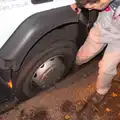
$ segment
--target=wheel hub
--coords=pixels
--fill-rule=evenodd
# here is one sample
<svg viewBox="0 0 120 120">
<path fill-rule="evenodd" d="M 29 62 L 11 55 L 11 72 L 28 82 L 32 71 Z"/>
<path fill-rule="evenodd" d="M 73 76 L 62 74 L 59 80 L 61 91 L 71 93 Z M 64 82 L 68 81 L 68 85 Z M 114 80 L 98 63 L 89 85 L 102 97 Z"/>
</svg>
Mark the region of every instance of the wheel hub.
<svg viewBox="0 0 120 120">
<path fill-rule="evenodd" d="M 41 88 L 45 88 L 50 86 L 51 85 L 55 84 L 63 75 L 65 71 L 65 65 L 63 63 L 62 59 L 59 58 L 61 57 L 54 57 L 50 59 L 43 63 L 36 71 L 32 77 L 32 82 L 36 83 L 35 84 Z"/>
</svg>

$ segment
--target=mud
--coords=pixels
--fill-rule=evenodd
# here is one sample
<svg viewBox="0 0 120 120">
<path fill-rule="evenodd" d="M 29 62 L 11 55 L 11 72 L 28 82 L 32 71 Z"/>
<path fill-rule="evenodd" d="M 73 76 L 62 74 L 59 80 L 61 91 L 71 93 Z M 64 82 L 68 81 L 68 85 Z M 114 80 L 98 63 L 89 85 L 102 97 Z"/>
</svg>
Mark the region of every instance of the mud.
<svg viewBox="0 0 120 120">
<path fill-rule="evenodd" d="M 118 82 L 113 82 L 112 86 L 109 92 L 105 97 L 104 101 L 98 106 L 98 111 L 90 114 L 89 119 L 86 120 L 120 120 L 120 83 Z M 63 102 L 60 107 L 60 110 L 62 114 L 62 119 L 60 120 L 81 120 L 80 116 L 78 116 L 82 113 L 80 113 L 82 109 L 81 106 L 81 102 L 83 101 L 78 101 L 75 103 L 74 103 L 69 100 L 67 100 Z M 43 108 L 35 108 L 31 113 L 30 115 L 25 114 L 24 111 L 25 110 L 22 110 L 19 118 L 21 118 L 18 120 L 53 120 L 50 116 L 48 112 L 47 113 L 47 109 Z M 84 105 L 86 103 L 82 103 L 84 107 Z"/>
<path fill-rule="evenodd" d="M 86 103 L 88 98 L 87 98 L 89 95 L 89 98 L 94 91 L 94 87 L 91 86 L 91 83 L 95 83 L 96 78 L 97 74 L 95 74 L 95 71 L 97 71 L 97 68 L 95 63 L 94 67 L 92 62 L 92 65 L 87 67 L 83 72 L 83 68 L 78 74 L 76 73 L 75 77 L 71 78 L 71 81 L 69 78 L 60 85 L 58 86 L 57 84 L 57 90 L 43 94 L 41 97 L 42 98 L 41 100 L 39 96 L 21 105 L 18 110 L 14 110 L 8 113 L 10 114 L 6 115 L 3 115 L 3 117 L 0 117 L 0 120 L 81 120 L 80 118 L 80 114 L 82 109 Z M 91 118 L 87 119 L 90 120 L 120 120 L 120 83 L 116 82 L 114 82 L 111 89 L 105 98 L 105 100 L 98 106 L 98 110 L 100 111 L 93 113 L 95 114 L 91 114 Z M 115 80 L 120 81 L 118 74 L 115 78 Z M 74 82 L 71 87 L 67 87 L 73 82 Z M 93 67 L 94 68 L 94 69 L 92 72 Z M 80 80 L 81 78 L 81 82 Z"/>
<path fill-rule="evenodd" d="M 99 116 L 99 120 L 101 120 L 101 118 L 105 118 L 102 120 L 120 120 L 120 82 L 113 82 L 112 86 L 109 92 L 106 96 L 104 101 L 100 104 L 99 109 L 99 113 L 98 111 L 97 116 Z"/>
<path fill-rule="evenodd" d="M 43 108 L 36 108 L 32 111 L 31 112 L 30 114 L 26 114 L 24 110 L 21 110 L 20 117 L 19 115 L 19 120 L 52 120 L 49 115 L 47 111 L 48 110 L 46 110 Z"/>
<path fill-rule="evenodd" d="M 61 105 L 61 112 L 71 113 L 75 112 L 76 108 L 75 103 L 74 105 L 71 101 L 67 100 Z"/>
</svg>

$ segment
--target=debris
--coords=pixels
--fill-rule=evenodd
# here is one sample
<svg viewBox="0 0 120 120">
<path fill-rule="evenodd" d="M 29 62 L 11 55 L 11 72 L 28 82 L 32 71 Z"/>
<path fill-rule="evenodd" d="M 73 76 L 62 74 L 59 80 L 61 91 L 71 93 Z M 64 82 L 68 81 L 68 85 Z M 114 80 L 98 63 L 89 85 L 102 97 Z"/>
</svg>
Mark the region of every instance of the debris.
<svg viewBox="0 0 120 120">
<path fill-rule="evenodd" d="M 69 114 L 68 116 L 67 114 L 65 117 L 65 120 L 69 120 L 70 118 Z"/>
<path fill-rule="evenodd" d="M 76 105 L 70 101 L 68 100 L 66 100 L 61 106 L 61 111 L 65 113 L 74 113 L 74 112 L 76 109 Z"/>
<path fill-rule="evenodd" d="M 112 95 L 112 97 L 117 97 L 118 95 L 117 94 L 113 92 Z"/>
<path fill-rule="evenodd" d="M 111 109 L 110 108 L 106 108 L 106 112 L 111 112 Z"/>
</svg>

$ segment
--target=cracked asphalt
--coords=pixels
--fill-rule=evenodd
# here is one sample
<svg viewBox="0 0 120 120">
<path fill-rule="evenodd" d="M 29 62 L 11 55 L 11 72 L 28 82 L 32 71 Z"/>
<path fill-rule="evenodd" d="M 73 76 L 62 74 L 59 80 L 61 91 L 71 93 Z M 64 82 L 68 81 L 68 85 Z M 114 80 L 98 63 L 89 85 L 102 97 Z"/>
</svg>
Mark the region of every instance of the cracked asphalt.
<svg viewBox="0 0 120 120">
<path fill-rule="evenodd" d="M 95 58 L 95 59 L 83 66 L 81 68 L 77 73 L 68 75 L 65 79 L 48 90 L 47 90 L 43 92 L 31 99 L 22 103 L 17 106 L 12 110 L 0 116 L 0 120 L 78 120 L 79 116 L 79 112 L 80 112 L 84 104 L 83 100 L 87 102 L 87 101 L 93 93 L 95 90 L 95 85 L 97 74 L 98 67 L 98 62 L 100 58 L 100 57 Z M 119 87 L 116 87 L 117 86 L 113 85 L 114 95 L 115 97 L 111 97 L 112 98 L 118 97 L 116 99 L 118 100 L 107 99 L 100 105 L 99 110 L 96 114 L 97 117 L 96 120 L 119 120 L 120 108 L 119 110 L 120 104 L 120 96 L 118 95 L 120 91 Z M 110 115 L 109 114 L 113 112 L 112 108 L 114 107 L 112 106 L 116 106 L 114 112 L 118 106 L 117 113 L 118 117 L 113 119 L 110 119 Z M 111 91 L 109 95 L 107 96 L 109 96 L 113 95 L 113 91 Z M 114 78 L 119 81 L 118 77 L 119 75 L 118 73 L 118 76 Z M 104 110 L 108 113 L 104 115 L 105 112 L 103 112 Z M 109 98 L 111 98 L 110 97 L 106 97 Z M 113 115 L 116 116 L 116 114 Z"/>
</svg>

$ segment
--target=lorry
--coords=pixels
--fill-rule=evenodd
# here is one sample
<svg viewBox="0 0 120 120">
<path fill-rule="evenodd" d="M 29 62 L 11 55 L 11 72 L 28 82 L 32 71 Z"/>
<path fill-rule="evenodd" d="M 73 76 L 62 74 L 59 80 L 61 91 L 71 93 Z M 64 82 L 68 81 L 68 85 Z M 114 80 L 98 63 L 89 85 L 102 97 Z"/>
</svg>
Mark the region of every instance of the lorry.
<svg viewBox="0 0 120 120">
<path fill-rule="evenodd" d="M 70 6 L 73 2 L 72 0 L 0 0 L 0 60 L 0 112 L 2 112 L 9 109 L 15 104 L 19 101 L 23 101 L 35 96 L 42 91 L 54 85 L 61 80 L 64 76 L 68 74 L 71 69 L 73 65 L 78 48 L 83 44 L 87 36 L 89 29 L 87 25 L 90 21 L 90 12 L 85 9 L 84 8 L 79 16 L 72 10 Z M 95 11 L 91 18 L 96 20 L 97 16 Z"/>
</svg>

